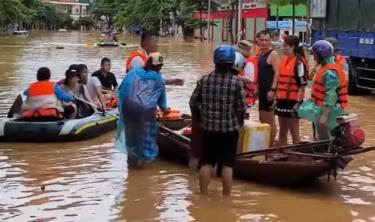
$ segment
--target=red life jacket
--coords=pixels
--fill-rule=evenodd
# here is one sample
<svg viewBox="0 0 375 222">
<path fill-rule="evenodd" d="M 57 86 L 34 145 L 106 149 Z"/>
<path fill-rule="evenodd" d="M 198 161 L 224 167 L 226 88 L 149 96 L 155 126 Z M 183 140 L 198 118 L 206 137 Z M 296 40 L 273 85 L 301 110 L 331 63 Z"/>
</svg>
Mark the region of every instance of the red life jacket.
<svg viewBox="0 0 375 222">
<path fill-rule="evenodd" d="M 246 64 L 250 63 L 253 65 L 254 69 L 254 78 L 252 82 L 245 85 L 245 91 L 246 101 L 247 105 L 251 106 L 254 105 L 256 97 L 255 93 L 257 88 L 258 74 L 258 67 L 256 58 L 248 57 L 246 59 Z M 240 76 L 245 77 L 245 72 L 243 69 L 240 73 Z"/>
<path fill-rule="evenodd" d="M 137 50 L 133 50 L 129 55 L 126 61 L 126 72 L 129 72 L 131 69 L 132 68 L 131 65 L 132 62 L 135 57 L 139 57 L 143 60 L 144 64 L 147 62 L 148 56 L 140 49 L 135 49 Z"/>
<path fill-rule="evenodd" d="M 302 98 L 298 98 L 299 87 L 297 84 L 295 76 L 296 76 L 297 57 L 295 55 L 291 60 L 288 56 L 284 56 L 281 61 L 279 67 L 279 75 L 276 96 L 276 98 L 280 100 L 284 100 L 299 101 L 303 100 L 305 91 L 303 90 L 302 94 Z M 304 57 L 300 57 L 301 60 L 308 73 L 308 63 Z"/>
<path fill-rule="evenodd" d="M 325 72 L 329 70 L 333 70 L 337 73 L 340 85 L 338 89 L 337 90 L 338 97 L 338 102 L 343 110 L 347 108 L 348 100 L 348 95 L 347 82 L 344 70 L 341 66 L 335 63 L 336 64 L 330 64 L 326 65 L 321 68 L 320 69 L 316 75 L 312 88 L 312 98 L 311 98 L 314 103 L 319 106 L 322 107 L 324 106 L 325 92 L 324 78 L 323 77 Z"/>
</svg>

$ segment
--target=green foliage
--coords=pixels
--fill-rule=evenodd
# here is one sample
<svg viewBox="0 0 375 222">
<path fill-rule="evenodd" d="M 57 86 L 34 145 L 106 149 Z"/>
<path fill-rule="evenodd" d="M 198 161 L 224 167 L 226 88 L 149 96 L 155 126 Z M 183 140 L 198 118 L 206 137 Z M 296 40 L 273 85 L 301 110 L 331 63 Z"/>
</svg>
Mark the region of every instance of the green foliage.
<svg viewBox="0 0 375 222">
<path fill-rule="evenodd" d="M 18 21 L 22 21 L 27 20 L 30 12 L 30 11 L 25 5 L 24 6 L 20 0 L 1 0 L 0 3 L 0 20 L 1 20 L 6 23 L 10 23 Z"/>
<path fill-rule="evenodd" d="M 190 33 L 196 27 L 201 27 L 206 25 L 206 23 L 193 18 L 192 15 L 194 11 L 202 11 L 207 10 L 207 0 L 97 0 L 93 10 L 96 18 L 100 17 L 100 15 L 107 15 L 112 16 L 114 22 L 117 27 L 130 27 L 134 25 L 138 25 L 147 30 L 156 31 L 160 29 L 160 25 L 165 23 L 170 24 L 175 23 L 183 28 L 184 33 Z M 211 8 L 214 10 L 219 6 L 212 0 Z"/>
<path fill-rule="evenodd" d="M 89 17 L 82 17 L 80 18 L 73 24 L 77 27 L 83 26 L 87 27 L 91 27 L 95 25 L 95 20 L 94 22 L 93 18 Z"/>
<path fill-rule="evenodd" d="M 62 27 L 69 28 L 72 26 L 73 20 L 70 16 L 66 15 L 58 6 L 50 4 L 45 3 L 40 0 L 0 0 L 0 21 L 5 25 L 13 23 L 22 23 L 27 26 L 50 29 L 57 29 Z"/>
</svg>

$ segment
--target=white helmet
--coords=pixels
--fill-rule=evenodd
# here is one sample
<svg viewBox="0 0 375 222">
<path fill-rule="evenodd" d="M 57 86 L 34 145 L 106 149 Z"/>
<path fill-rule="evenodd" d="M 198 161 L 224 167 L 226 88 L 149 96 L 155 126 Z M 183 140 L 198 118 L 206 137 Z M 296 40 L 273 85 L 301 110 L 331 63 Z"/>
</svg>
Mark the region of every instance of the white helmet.
<svg viewBox="0 0 375 222">
<path fill-rule="evenodd" d="M 245 66 L 245 60 L 244 56 L 240 53 L 239 52 L 235 52 L 235 62 L 233 66 L 233 67 L 236 71 L 241 72 Z"/>
</svg>

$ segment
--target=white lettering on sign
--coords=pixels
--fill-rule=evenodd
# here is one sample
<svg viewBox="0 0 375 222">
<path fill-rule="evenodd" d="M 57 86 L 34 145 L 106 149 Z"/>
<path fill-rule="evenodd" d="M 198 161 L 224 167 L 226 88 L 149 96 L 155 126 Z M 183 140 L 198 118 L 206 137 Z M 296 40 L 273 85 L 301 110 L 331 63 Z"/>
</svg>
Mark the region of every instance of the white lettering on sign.
<svg viewBox="0 0 375 222">
<path fill-rule="evenodd" d="M 359 38 L 359 44 L 364 44 L 373 45 L 374 43 L 374 39 L 372 38 Z"/>
</svg>

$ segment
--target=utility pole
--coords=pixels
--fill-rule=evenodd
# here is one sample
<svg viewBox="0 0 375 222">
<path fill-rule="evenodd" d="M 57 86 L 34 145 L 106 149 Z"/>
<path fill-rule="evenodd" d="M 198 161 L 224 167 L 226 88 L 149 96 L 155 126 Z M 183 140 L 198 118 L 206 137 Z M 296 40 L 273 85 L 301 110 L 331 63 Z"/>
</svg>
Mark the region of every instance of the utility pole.
<svg viewBox="0 0 375 222">
<path fill-rule="evenodd" d="M 208 11 L 207 26 L 207 42 L 211 41 L 210 40 L 211 33 L 210 28 L 210 24 L 211 8 L 211 0 L 208 0 Z"/>
<path fill-rule="evenodd" d="M 238 0 L 238 28 L 237 41 L 240 41 L 242 38 L 243 33 L 242 32 L 242 0 Z"/>
<path fill-rule="evenodd" d="M 292 34 L 294 37 L 295 33 L 295 0 L 293 0 L 292 5 L 293 10 L 291 11 L 293 11 L 292 14 Z"/>
</svg>

